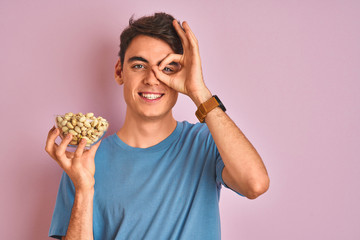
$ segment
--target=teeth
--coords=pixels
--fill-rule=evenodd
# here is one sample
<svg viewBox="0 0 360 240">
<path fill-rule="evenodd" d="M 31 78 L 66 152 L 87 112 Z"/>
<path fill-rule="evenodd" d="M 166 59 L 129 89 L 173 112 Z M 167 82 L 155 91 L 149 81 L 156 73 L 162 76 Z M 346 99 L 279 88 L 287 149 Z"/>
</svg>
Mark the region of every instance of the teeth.
<svg viewBox="0 0 360 240">
<path fill-rule="evenodd" d="M 160 98 L 162 95 L 160 94 L 146 94 L 142 93 L 141 96 L 151 100 L 154 99 Z"/>
</svg>

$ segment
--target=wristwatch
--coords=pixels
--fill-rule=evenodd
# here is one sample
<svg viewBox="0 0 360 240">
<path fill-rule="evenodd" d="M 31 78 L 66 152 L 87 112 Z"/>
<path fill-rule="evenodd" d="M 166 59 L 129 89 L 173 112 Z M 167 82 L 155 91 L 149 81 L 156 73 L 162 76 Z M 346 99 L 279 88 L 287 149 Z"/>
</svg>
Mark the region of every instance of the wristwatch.
<svg viewBox="0 0 360 240">
<path fill-rule="evenodd" d="M 205 122 L 205 118 L 208 113 L 217 107 L 220 107 L 225 113 L 226 109 L 225 106 L 223 104 L 217 96 L 218 95 L 213 95 L 210 99 L 200 105 L 195 113 L 196 116 L 202 124 L 203 123 Z"/>
</svg>

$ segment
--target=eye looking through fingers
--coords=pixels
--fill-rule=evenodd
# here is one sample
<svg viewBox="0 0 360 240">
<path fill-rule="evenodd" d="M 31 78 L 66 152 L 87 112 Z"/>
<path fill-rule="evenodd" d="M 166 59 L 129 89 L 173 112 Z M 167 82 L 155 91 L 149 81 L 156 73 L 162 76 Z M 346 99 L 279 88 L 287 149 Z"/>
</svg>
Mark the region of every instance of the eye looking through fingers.
<svg viewBox="0 0 360 240">
<path fill-rule="evenodd" d="M 163 72 L 170 74 L 174 72 L 174 70 L 172 68 L 166 67 L 163 69 Z"/>
<path fill-rule="evenodd" d="M 181 69 L 181 65 L 180 64 L 175 62 L 172 62 L 170 63 L 163 68 L 162 71 L 166 74 L 172 74 L 176 73 Z"/>
</svg>

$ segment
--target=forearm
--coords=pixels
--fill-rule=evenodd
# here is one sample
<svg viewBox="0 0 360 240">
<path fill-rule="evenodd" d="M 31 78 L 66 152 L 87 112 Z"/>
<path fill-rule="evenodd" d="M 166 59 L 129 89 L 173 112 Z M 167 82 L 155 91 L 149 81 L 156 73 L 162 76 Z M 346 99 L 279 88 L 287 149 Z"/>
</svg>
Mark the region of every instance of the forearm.
<svg viewBox="0 0 360 240">
<path fill-rule="evenodd" d="M 267 190 L 269 184 L 269 180 L 266 169 L 261 158 L 256 150 L 243 133 L 230 118 L 230 117 L 219 108 L 215 108 L 207 114 L 205 121 L 211 133 L 216 144 L 225 166 L 223 173 L 223 180 L 229 187 L 250 198 L 255 198 Z M 211 92 L 206 89 L 192 98 L 197 107 L 211 97 Z"/>
<path fill-rule="evenodd" d="M 69 240 L 79 240 L 83 239 L 86 240 L 93 239 L 93 207 L 94 189 L 75 193 L 75 197 L 71 214 L 71 216 L 66 236 L 64 239 Z"/>
</svg>

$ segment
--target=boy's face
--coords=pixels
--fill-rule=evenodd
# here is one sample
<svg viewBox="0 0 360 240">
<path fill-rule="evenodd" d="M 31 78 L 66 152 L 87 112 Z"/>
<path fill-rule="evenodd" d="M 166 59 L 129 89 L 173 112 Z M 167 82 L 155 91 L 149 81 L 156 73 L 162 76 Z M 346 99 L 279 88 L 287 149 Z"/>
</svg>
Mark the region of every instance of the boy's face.
<svg viewBox="0 0 360 240">
<path fill-rule="evenodd" d="M 161 61 L 170 53 L 174 53 L 170 46 L 164 41 L 147 36 L 139 35 L 132 40 L 126 51 L 123 66 L 121 71 L 120 61 L 116 64 L 115 77 L 119 84 L 124 84 L 124 96 L 127 106 L 127 114 L 131 114 L 134 118 L 141 117 L 139 118 L 155 119 L 172 116 L 171 110 L 177 101 L 178 92 L 169 87 L 159 80 L 156 77 L 152 69 L 153 66 L 158 66 Z M 176 66 L 171 65 L 163 71 L 170 75 Z"/>
</svg>

